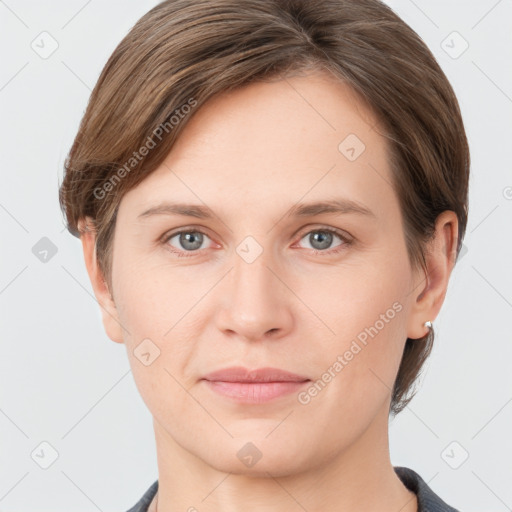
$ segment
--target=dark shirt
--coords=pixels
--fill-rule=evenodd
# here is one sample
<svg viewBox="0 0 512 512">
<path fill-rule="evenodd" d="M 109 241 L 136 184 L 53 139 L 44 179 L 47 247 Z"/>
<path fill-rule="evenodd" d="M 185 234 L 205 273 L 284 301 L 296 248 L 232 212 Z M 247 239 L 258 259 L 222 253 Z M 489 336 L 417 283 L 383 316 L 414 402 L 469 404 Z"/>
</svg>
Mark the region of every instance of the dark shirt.
<svg viewBox="0 0 512 512">
<path fill-rule="evenodd" d="M 458 510 L 449 506 L 438 496 L 434 493 L 423 479 L 414 471 L 405 467 L 394 467 L 395 471 L 405 486 L 417 495 L 418 507 L 418 512 L 459 512 Z M 158 479 L 149 488 L 138 502 L 128 512 L 147 512 L 149 506 L 158 489 Z"/>
</svg>

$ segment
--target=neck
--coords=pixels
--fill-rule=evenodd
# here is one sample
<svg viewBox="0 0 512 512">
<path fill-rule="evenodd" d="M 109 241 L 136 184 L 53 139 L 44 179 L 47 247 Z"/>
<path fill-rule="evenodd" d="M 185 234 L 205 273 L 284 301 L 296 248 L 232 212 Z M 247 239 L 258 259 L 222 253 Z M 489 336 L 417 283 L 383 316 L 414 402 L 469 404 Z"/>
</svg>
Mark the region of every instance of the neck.
<svg viewBox="0 0 512 512">
<path fill-rule="evenodd" d="M 283 510 L 295 512 L 326 510 L 345 511 L 364 510 L 368 512 L 417 512 L 416 495 L 407 489 L 396 474 L 389 458 L 388 427 L 388 417 L 386 409 L 353 444 L 339 453 L 331 453 L 329 460 L 323 460 L 316 466 L 308 465 L 307 469 L 291 471 L 278 476 L 270 470 L 258 475 L 243 474 L 216 469 L 176 443 L 170 434 L 154 419 L 159 478 L 159 492 L 152 505 L 159 512 L 187 511 L 192 512 L 234 512 L 242 510 L 249 512 L 279 512 Z"/>
</svg>

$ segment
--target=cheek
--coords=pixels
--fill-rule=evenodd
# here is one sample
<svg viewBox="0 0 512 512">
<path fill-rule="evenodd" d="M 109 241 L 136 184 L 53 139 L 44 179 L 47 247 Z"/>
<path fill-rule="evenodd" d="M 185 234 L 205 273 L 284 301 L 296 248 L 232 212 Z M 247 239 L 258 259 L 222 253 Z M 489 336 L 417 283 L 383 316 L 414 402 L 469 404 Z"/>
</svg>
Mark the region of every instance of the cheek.
<svg viewBox="0 0 512 512">
<path fill-rule="evenodd" d="M 329 373 L 337 375 L 328 386 L 333 402 L 343 401 L 345 406 L 354 411 L 345 411 L 359 416 L 362 412 L 357 410 L 361 404 L 366 404 L 369 408 L 378 407 L 391 391 L 397 373 L 406 339 L 409 294 L 409 276 L 406 270 L 407 266 L 397 258 L 388 262 L 382 261 L 359 267 L 345 268 L 319 279 L 315 279 L 315 287 L 308 278 L 298 281 L 302 284 L 301 295 L 308 298 L 308 305 L 322 319 L 324 336 L 318 338 L 317 347 L 310 347 L 308 355 L 311 361 L 317 361 L 316 368 L 320 380 L 329 380 Z M 323 379 L 322 372 L 328 372 Z"/>
<path fill-rule="evenodd" d="M 115 263 L 117 264 L 114 285 L 116 292 L 116 304 L 118 313 L 122 322 L 126 325 L 132 336 L 128 336 L 131 343 L 136 343 L 141 336 L 164 340 L 167 333 L 173 328 L 192 306 L 194 297 L 199 291 L 200 283 L 192 284 L 190 279 L 180 279 L 180 274 L 171 270 L 164 265 L 157 265 L 151 264 L 144 258 L 120 258 Z"/>
<path fill-rule="evenodd" d="M 119 320 L 128 332 L 124 332 L 124 341 L 134 376 L 144 400 L 157 392 L 169 393 L 169 389 L 180 390 L 179 385 L 172 378 L 172 374 L 182 383 L 184 375 L 184 370 L 197 355 L 199 348 L 195 342 L 200 336 L 204 323 L 200 315 L 202 306 L 201 300 L 216 281 L 206 276 L 190 279 L 190 274 L 195 271 L 190 268 L 180 272 L 164 264 L 155 265 L 142 258 L 119 258 L 116 262 L 116 272 L 113 280 L 116 293 L 116 304 Z M 142 360 L 154 359 L 149 366 L 145 366 Z"/>
<path fill-rule="evenodd" d="M 397 265 L 395 261 L 388 264 L 381 261 L 365 262 L 324 269 L 313 276 L 305 274 L 296 275 L 292 280 L 294 293 L 303 300 L 312 314 L 308 314 L 306 323 L 312 324 L 317 321 L 323 337 L 325 346 L 330 346 L 334 349 L 338 349 L 351 340 L 357 338 L 362 342 L 376 338 L 394 340 L 403 330 L 406 324 L 406 307 L 411 298 L 409 294 L 410 279 L 405 266 Z"/>
</svg>

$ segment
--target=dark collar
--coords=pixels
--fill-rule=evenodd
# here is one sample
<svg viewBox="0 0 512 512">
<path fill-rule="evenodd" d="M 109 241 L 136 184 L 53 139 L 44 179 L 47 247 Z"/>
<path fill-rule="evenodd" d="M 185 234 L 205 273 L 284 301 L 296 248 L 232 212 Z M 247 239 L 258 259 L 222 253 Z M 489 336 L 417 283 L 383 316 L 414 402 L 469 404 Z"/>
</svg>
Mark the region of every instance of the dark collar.
<svg viewBox="0 0 512 512">
<path fill-rule="evenodd" d="M 420 476 L 420 475 L 411 469 L 404 467 L 393 467 L 396 473 L 406 487 L 417 495 L 418 505 L 418 512 L 458 512 L 458 511 L 445 503 L 439 496 L 435 494 L 425 481 Z"/>
<path fill-rule="evenodd" d="M 395 472 L 406 487 L 417 495 L 418 505 L 418 512 L 459 512 L 445 503 L 440 497 L 436 495 L 422 478 L 414 470 L 404 467 L 394 467 Z M 147 512 L 148 507 L 156 493 L 158 489 L 158 480 L 156 480 L 149 488 L 138 502 L 128 512 Z"/>
</svg>

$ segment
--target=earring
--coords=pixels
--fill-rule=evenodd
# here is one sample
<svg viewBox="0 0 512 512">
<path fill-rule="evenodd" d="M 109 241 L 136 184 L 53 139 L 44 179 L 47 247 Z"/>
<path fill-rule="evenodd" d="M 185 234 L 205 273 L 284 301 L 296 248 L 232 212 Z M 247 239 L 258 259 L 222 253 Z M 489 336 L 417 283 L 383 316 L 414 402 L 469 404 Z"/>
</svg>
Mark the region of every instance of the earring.
<svg viewBox="0 0 512 512">
<path fill-rule="evenodd" d="M 424 326 L 428 328 L 430 331 L 432 328 L 432 322 L 430 321 L 426 321 L 424 324 Z"/>
</svg>

